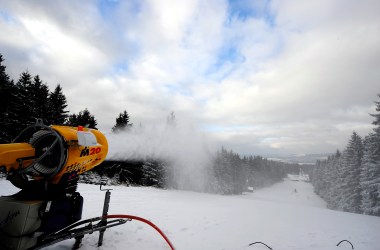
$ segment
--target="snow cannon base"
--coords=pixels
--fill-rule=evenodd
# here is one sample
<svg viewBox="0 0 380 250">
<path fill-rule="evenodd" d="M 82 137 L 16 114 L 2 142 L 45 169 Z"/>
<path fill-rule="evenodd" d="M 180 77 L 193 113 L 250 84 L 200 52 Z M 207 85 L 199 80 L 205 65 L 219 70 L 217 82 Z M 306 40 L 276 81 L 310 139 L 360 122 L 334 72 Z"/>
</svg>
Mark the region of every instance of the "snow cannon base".
<svg viewBox="0 0 380 250">
<path fill-rule="evenodd" d="M 38 240 L 34 233 L 40 228 L 41 220 L 38 215 L 44 201 L 22 201 L 9 197 L 0 197 L 0 208 L 1 206 L 0 215 L 0 249 L 13 249 L 18 250 L 27 249 L 36 245 Z"/>
<path fill-rule="evenodd" d="M 27 200 L 21 199 L 17 196 L 5 197 L 0 197 L 0 207 L 2 208 L 0 212 L 0 243 L 1 249 L 12 249 L 19 250 L 28 249 L 37 245 L 42 241 L 45 236 L 62 229 L 80 220 L 82 215 L 83 199 L 78 192 L 73 194 L 67 195 L 49 200 Z"/>
</svg>

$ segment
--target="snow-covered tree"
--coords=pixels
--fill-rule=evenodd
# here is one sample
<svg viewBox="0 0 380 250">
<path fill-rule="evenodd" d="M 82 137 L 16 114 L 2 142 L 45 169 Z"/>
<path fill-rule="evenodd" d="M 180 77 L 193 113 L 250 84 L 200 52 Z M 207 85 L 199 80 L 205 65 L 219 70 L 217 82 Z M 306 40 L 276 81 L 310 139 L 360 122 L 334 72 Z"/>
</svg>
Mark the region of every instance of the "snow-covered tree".
<svg viewBox="0 0 380 250">
<path fill-rule="evenodd" d="M 374 114 L 370 114 L 376 119 L 371 123 L 373 124 L 377 127 L 374 128 L 375 133 L 379 135 L 380 133 L 380 101 L 375 101 L 376 109 L 377 112 L 379 113 Z M 378 94 L 379 99 L 380 98 L 380 94 Z"/>
<path fill-rule="evenodd" d="M 359 213 L 361 209 L 360 210 L 361 200 L 361 191 L 359 183 L 360 177 L 361 163 L 363 155 L 363 146 L 361 137 L 354 131 L 348 144 L 342 155 L 342 166 L 338 175 L 339 187 L 338 191 L 341 198 L 338 205 L 338 208 L 344 211 Z"/>
<path fill-rule="evenodd" d="M 362 200 L 361 208 L 365 214 L 375 215 L 380 216 L 380 101 L 375 101 L 376 109 L 378 113 L 374 114 L 370 114 L 376 119 L 372 122 L 376 127 L 374 128 L 374 132 L 367 136 L 364 141 L 364 149 L 361 169 L 362 169 L 360 181 L 362 192 L 361 190 Z M 380 94 L 377 96 L 380 97 Z"/>
<path fill-rule="evenodd" d="M 218 184 L 217 187 L 217 191 L 218 193 L 227 194 L 233 194 L 234 192 L 234 177 L 235 179 L 234 169 L 232 165 L 233 157 L 233 153 L 232 151 L 228 152 L 226 149 L 222 148 L 221 150 L 217 152 L 214 162 L 213 171 L 214 169 L 214 175 L 216 178 Z"/>
<path fill-rule="evenodd" d="M 142 167 L 142 177 L 141 181 L 142 185 L 147 186 L 151 186 L 162 187 L 160 188 L 167 186 L 167 174 L 166 167 L 163 162 L 159 161 L 151 160 L 147 160 L 149 161 L 145 161 Z"/>
<path fill-rule="evenodd" d="M 342 156 L 339 150 L 337 150 L 335 154 L 331 157 L 326 170 L 325 177 L 328 187 L 328 191 L 325 195 L 325 199 L 326 199 L 329 205 L 328 206 L 333 209 L 337 209 L 339 201 L 341 196 L 340 195 L 338 187 L 339 187 L 339 183 L 337 181 L 338 175 L 339 177 L 339 172 L 342 168 L 342 160 L 341 156 Z"/>
<path fill-rule="evenodd" d="M 364 141 L 364 150 L 362 162 L 360 181 L 361 193 L 362 199 L 361 208 L 364 214 L 375 215 L 380 216 L 380 136 L 376 133 L 367 136 Z"/>
<path fill-rule="evenodd" d="M 375 125 L 374 132 L 369 134 L 363 141 L 354 131 L 347 146 L 342 155 L 338 154 L 329 157 L 324 161 L 318 161 L 313 171 L 312 180 L 316 193 L 326 200 L 329 208 L 342 210 L 350 212 L 361 213 L 380 216 L 380 101 L 375 101 L 377 114 L 370 114 L 376 119 L 372 122 Z"/>
<path fill-rule="evenodd" d="M 248 186 L 255 188 L 260 188 L 271 185 L 283 179 L 290 168 L 291 164 L 271 161 L 260 156 L 250 156 L 241 158 L 238 154 L 223 148 L 217 152 L 213 162 L 213 174 L 211 179 L 210 177 L 210 185 L 209 189 L 215 192 L 225 194 L 240 194 L 247 190 Z M 298 165 L 297 169 L 299 169 Z"/>
<path fill-rule="evenodd" d="M 341 154 L 338 149 L 335 155 L 328 156 L 327 160 L 319 161 L 318 160 L 312 175 L 312 179 L 311 179 L 315 189 L 315 192 L 324 199 L 327 203 L 329 208 L 333 209 L 337 209 L 340 198 L 339 189 L 339 182 L 336 181 L 339 175 L 339 171 L 341 170 Z"/>
</svg>

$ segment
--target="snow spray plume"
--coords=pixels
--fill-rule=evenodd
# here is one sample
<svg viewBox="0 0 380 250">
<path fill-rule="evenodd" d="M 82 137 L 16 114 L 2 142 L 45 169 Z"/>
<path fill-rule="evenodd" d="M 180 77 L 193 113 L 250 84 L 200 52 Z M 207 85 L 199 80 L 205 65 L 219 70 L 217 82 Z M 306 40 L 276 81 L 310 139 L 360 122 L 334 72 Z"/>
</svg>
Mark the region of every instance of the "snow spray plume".
<svg viewBox="0 0 380 250">
<path fill-rule="evenodd" d="M 205 191 L 207 186 L 211 171 L 210 167 L 214 150 L 209 140 L 201 133 L 188 123 L 180 123 L 176 122 L 175 124 L 166 123 L 133 127 L 120 133 L 107 135 L 109 146 L 109 151 L 107 160 L 136 160 L 140 161 L 156 159 L 170 164 L 170 173 L 173 177 L 173 185 L 181 189 L 200 191 Z"/>
</svg>

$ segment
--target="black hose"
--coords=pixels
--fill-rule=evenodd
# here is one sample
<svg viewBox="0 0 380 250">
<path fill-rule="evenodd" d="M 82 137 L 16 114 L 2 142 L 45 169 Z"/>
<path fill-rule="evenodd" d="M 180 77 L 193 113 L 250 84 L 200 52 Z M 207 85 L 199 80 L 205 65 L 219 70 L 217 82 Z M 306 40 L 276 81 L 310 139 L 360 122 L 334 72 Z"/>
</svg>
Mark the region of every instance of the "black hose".
<svg viewBox="0 0 380 250">
<path fill-rule="evenodd" d="M 339 246 L 342 242 L 348 242 L 351 246 L 353 250 L 354 248 L 354 247 L 352 243 L 350 241 L 346 240 L 342 240 L 335 246 Z"/>
<path fill-rule="evenodd" d="M 250 246 L 256 244 L 260 244 L 265 245 L 268 249 L 273 250 L 273 249 L 266 244 L 262 242 L 255 242 L 251 243 L 247 246 Z"/>
<path fill-rule="evenodd" d="M 70 230 L 81 225 L 88 223 L 90 223 L 101 220 L 103 218 L 101 217 L 94 217 L 89 219 L 88 219 L 77 222 L 66 227 L 56 232 L 50 234 L 44 237 L 48 238 L 53 237 L 54 237 L 54 235 L 62 233 Z"/>
<path fill-rule="evenodd" d="M 42 236 L 40 243 L 26 250 L 37 250 L 64 240 L 75 238 L 82 238 L 86 234 L 91 234 L 94 232 L 104 230 L 104 229 L 114 227 L 125 223 L 129 220 L 120 219 L 110 220 L 107 225 L 103 226 L 98 223 L 94 225 L 91 222 L 91 220 L 96 220 L 99 218 L 97 217 L 90 219 L 76 223 L 70 226 L 70 231 L 67 227 L 63 232 L 62 230 L 47 236 Z M 73 229 L 73 227 L 80 226 L 78 225 L 83 224 L 89 221 L 91 223 L 87 225 L 80 228 Z"/>
</svg>

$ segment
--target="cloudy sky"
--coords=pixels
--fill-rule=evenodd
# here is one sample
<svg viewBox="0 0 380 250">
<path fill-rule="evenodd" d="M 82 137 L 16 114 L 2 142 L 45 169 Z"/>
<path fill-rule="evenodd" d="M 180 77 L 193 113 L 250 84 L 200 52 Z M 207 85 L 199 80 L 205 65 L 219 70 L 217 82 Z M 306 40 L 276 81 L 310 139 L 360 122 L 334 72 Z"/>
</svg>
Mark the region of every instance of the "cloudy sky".
<svg viewBox="0 0 380 250">
<path fill-rule="evenodd" d="M 144 124 L 164 121 L 173 110 L 178 120 L 189 122 L 203 133 L 211 136 L 226 147 L 238 152 L 253 154 L 290 153 L 294 154 L 334 152 L 338 148 L 343 150 L 353 130 L 364 136 L 372 130 L 370 113 L 375 113 L 374 104 L 380 91 L 380 0 L 320 0 L 316 1 L 280 0 L 155 0 L 39 1 L 35 0 L 23 1 L 0 0 L 0 52 L 4 57 L 8 74 L 16 81 L 21 72 L 28 70 L 32 75 L 39 74 L 52 90 L 59 82 L 68 100 L 68 109 L 74 114 L 87 107 L 95 116 L 101 130 L 110 131 L 119 113 L 127 109 L 134 124 Z"/>
</svg>

